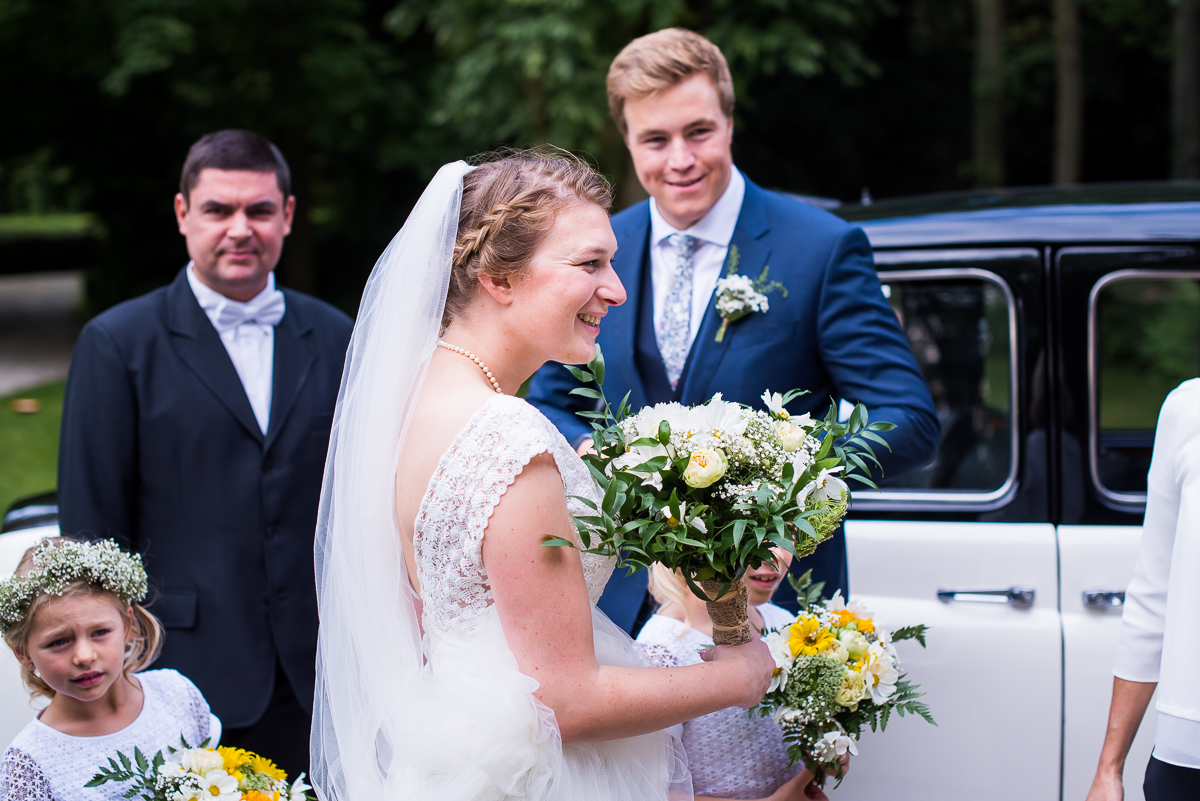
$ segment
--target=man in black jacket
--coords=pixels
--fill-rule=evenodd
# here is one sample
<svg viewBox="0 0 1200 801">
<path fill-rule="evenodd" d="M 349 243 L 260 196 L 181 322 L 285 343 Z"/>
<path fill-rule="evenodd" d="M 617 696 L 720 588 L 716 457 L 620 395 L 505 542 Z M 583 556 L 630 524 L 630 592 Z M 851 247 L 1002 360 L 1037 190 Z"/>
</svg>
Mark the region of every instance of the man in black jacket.
<svg viewBox="0 0 1200 801">
<path fill-rule="evenodd" d="M 158 666 L 176 668 L 196 683 L 225 727 L 222 743 L 254 750 L 279 763 L 292 777 L 307 767 L 318 624 L 314 584 L 313 541 L 327 444 L 352 323 L 345 314 L 305 294 L 275 288 L 273 273 L 296 208 L 287 164 L 273 144 L 251 132 L 229 130 L 203 136 L 189 151 L 174 207 L 191 260 L 170 285 L 119 305 L 96 317 L 84 328 L 74 353 L 66 389 L 59 460 L 59 502 L 63 534 L 91 538 L 112 538 L 143 554 L 152 584 L 152 608 L 168 631 Z"/>
</svg>

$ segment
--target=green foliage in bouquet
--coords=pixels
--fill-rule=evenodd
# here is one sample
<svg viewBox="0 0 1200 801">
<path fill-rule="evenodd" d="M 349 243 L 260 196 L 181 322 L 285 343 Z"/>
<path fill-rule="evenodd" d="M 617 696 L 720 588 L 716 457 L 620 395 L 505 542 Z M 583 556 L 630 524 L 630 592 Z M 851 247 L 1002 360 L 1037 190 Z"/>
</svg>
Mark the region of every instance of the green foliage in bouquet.
<svg viewBox="0 0 1200 801">
<path fill-rule="evenodd" d="M 871 445 L 889 446 L 879 434 L 895 428 L 890 422 L 869 422 L 866 408 L 859 403 L 844 424 L 838 421 L 836 403 L 822 420 L 791 416 L 784 407 L 805 392 L 796 389 L 783 395 L 764 393 L 765 411 L 723 401 L 719 394 L 703 405 L 658 404 L 631 415 L 628 394 L 614 411 L 603 394 L 604 362 L 600 347 L 586 369 L 567 367 L 585 385 L 571 392 L 596 401 L 598 410 L 578 413 L 592 422 L 595 453 L 583 457 L 603 495 L 599 504 L 580 498 L 593 512 L 575 519 L 583 551 L 617 557 L 630 573 L 657 563 L 681 571 L 693 593 L 706 600 L 714 598 L 699 587 L 699 582 L 719 582 L 722 596 L 750 569 L 772 559 L 771 547 L 780 547 L 799 557 L 810 554 L 835 531 L 851 503 L 846 479 L 874 488 L 869 465 L 879 466 Z M 549 546 L 575 546 L 561 537 L 546 541 Z"/>
</svg>

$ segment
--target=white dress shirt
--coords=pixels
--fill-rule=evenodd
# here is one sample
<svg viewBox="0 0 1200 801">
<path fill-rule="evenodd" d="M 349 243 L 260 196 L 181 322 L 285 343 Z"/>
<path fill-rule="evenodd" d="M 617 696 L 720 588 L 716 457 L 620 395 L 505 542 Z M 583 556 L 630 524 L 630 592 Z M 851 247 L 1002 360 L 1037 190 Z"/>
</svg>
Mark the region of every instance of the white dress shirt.
<svg viewBox="0 0 1200 801">
<path fill-rule="evenodd" d="M 1127 590 L 1114 675 L 1133 682 L 1157 682 L 1157 722 L 1154 756 L 1164 762 L 1187 768 L 1200 768 L 1200 682 L 1195 681 L 1200 660 L 1200 379 L 1189 379 L 1169 394 L 1160 412 L 1148 481 L 1148 496 L 1139 553 L 1133 578 Z"/>
<path fill-rule="evenodd" d="M 217 331 L 236 370 L 260 428 L 264 435 L 268 429 L 272 397 L 274 326 L 282 316 L 283 295 L 276 290 L 273 272 L 269 274 L 266 287 L 252 299 L 244 303 L 233 300 L 208 287 L 196 276 L 193 263 L 188 263 L 187 278 L 199 304 Z M 254 310 L 274 304 L 274 313 L 262 315 L 276 322 L 269 324 L 256 319 Z"/>
<path fill-rule="evenodd" d="M 651 224 L 650 255 L 654 318 L 656 330 L 661 326 L 663 310 L 676 268 L 675 256 L 666 238 L 678 232 L 700 240 L 693 257 L 694 270 L 693 277 L 692 307 L 688 344 L 693 343 L 716 285 L 721 276 L 729 246 L 741 209 L 745 192 L 745 180 L 738 168 L 733 167 L 726 190 L 705 216 L 687 230 L 680 230 L 667 223 L 659 211 L 653 197 L 649 201 Z"/>
</svg>

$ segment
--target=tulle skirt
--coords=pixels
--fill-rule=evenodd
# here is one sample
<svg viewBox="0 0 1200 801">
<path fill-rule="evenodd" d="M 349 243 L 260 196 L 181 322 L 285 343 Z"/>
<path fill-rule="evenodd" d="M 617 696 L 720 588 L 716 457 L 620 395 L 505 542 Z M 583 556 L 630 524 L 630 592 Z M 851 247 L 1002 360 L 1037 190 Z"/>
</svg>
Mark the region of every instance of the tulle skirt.
<svg viewBox="0 0 1200 801">
<path fill-rule="evenodd" d="M 412 714 L 409 743 L 396 744 L 406 752 L 379 756 L 391 763 L 390 775 L 397 780 L 395 797 L 447 801 L 495 801 L 515 799 L 534 801 L 670 801 L 692 798 L 690 778 L 679 736 L 681 727 L 629 738 L 599 742 L 562 744 L 554 712 L 534 697 L 538 682 L 521 673 L 505 639 L 498 616 L 493 607 L 469 636 L 451 636 L 438 632 L 428 633 L 425 646 L 428 662 L 408 708 Z M 599 664 L 640 668 L 645 666 L 632 640 L 593 606 L 594 640 Z"/>
</svg>

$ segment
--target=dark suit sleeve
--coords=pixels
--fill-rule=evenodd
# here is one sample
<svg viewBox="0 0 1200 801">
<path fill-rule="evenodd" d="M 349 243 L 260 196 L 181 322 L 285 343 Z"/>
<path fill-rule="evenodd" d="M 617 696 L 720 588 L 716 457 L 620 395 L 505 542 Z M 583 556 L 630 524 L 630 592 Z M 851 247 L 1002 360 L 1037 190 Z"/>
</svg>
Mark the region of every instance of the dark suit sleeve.
<svg viewBox="0 0 1200 801">
<path fill-rule="evenodd" d="M 137 399 L 126 364 L 110 334 L 94 324 L 83 329 L 73 354 L 65 392 L 58 464 L 58 499 L 62 534 L 92 539 L 112 537 L 129 549 L 137 548 L 135 525 L 135 496 L 137 481 Z"/>
<path fill-rule="evenodd" d="M 860 228 L 847 232 L 836 245 L 826 270 L 819 310 L 818 331 L 820 356 L 841 398 L 866 405 L 871 421 L 889 421 L 898 427 L 884 436 L 892 450 L 877 445 L 874 450 L 888 478 L 929 463 L 936 455 L 940 431 L 929 390 L 894 313 L 883 296 L 867 238 Z"/>
<path fill-rule="evenodd" d="M 532 378 L 527 400 L 539 409 L 575 448 L 591 434 L 591 427 L 585 419 L 575 413 L 592 408 L 596 402 L 576 395 L 569 395 L 570 391 L 581 385 L 561 363 L 548 362 Z"/>
</svg>

